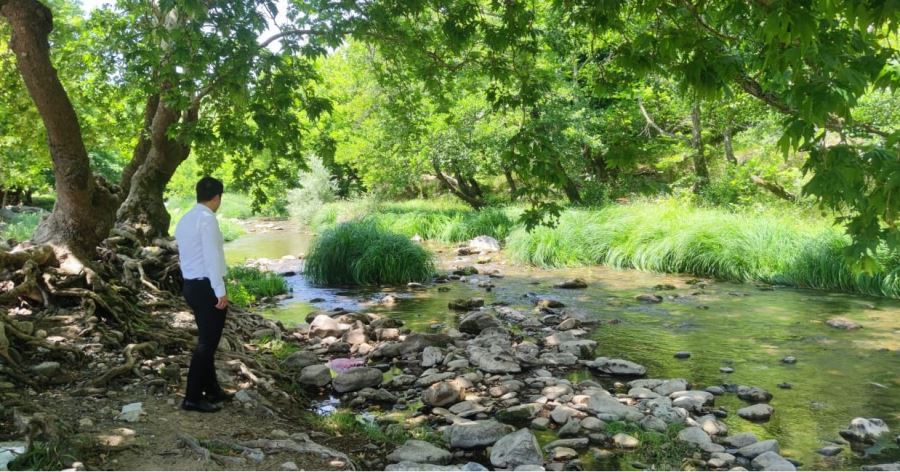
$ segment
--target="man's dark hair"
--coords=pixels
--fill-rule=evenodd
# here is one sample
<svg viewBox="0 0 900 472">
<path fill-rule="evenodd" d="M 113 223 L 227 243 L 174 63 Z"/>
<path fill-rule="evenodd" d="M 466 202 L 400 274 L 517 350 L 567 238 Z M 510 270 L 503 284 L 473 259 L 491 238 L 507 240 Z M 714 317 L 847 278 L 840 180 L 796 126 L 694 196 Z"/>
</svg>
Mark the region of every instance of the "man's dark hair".
<svg viewBox="0 0 900 472">
<path fill-rule="evenodd" d="M 222 194 L 224 190 L 224 184 L 219 180 L 209 176 L 205 176 L 200 179 L 196 185 L 196 194 L 198 203 L 206 202 L 211 200 L 217 196 Z"/>
</svg>

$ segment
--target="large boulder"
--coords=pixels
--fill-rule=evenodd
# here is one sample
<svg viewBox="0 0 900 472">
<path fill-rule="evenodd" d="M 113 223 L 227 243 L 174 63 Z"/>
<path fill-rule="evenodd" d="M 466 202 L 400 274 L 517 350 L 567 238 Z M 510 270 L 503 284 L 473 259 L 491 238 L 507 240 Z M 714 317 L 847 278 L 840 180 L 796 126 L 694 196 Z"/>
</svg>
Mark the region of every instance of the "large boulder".
<svg viewBox="0 0 900 472">
<path fill-rule="evenodd" d="M 875 442 L 879 436 L 890 433 L 888 426 L 883 420 L 876 418 L 863 418 L 859 417 L 853 419 L 849 425 L 848 429 L 840 431 L 839 434 L 845 439 L 851 442 L 859 443 L 868 442 Z"/>
<path fill-rule="evenodd" d="M 448 426 L 444 431 L 444 436 L 450 448 L 470 448 L 491 446 L 504 436 L 515 430 L 512 426 L 506 425 L 493 420 L 484 420 L 480 421 L 473 421 L 461 422 Z"/>
<path fill-rule="evenodd" d="M 441 407 L 455 404 L 461 400 L 463 391 L 455 384 L 450 382 L 442 381 L 432 385 L 423 391 L 422 396 L 423 403 L 432 406 Z"/>
<path fill-rule="evenodd" d="M 521 367 L 516 358 L 515 352 L 511 345 L 508 333 L 496 328 L 492 328 L 484 331 L 477 337 L 469 342 L 466 348 L 469 359 L 472 364 L 484 372 L 505 374 L 521 372 Z"/>
<path fill-rule="evenodd" d="M 331 336 L 337 337 L 341 337 L 344 331 L 350 328 L 348 325 L 342 325 L 336 320 L 329 316 L 324 314 L 320 314 L 315 317 L 310 325 L 309 336 L 313 338 L 323 338 Z"/>
<path fill-rule="evenodd" d="M 338 375 L 332 380 L 334 390 L 339 393 L 353 392 L 368 387 L 376 387 L 381 384 L 383 377 L 383 373 L 379 369 L 367 367 L 356 367 Z"/>
<path fill-rule="evenodd" d="M 313 353 L 306 351 L 297 351 L 287 356 L 281 363 L 282 368 L 291 371 L 299 371 L 306 367 L 320 363 L 319 362 L 318 357 Z"/>
<path fill-rule="evenodd" d="M 327 365 L 323 365 L 312 365 L 305 367 L 301 370 L 300 377 L 298 381 L 301 385 L 315 387 L 323 387 L 329 384 L 332 379 L 331 374 L 331 370 Z"/>
<path fill-rule="evenodd" d="M 450 462 L 452 458 L 452 454 L 445 450 L 437 447 L 428 442 L 419 440 L 410 439 L 397 449 L 387 456 L 388 461 L 397 463 L 402 462 L 410 462 L 424 464 L 446 464 Z"/>
<path fill-rule="evenodd" d="M 536 438 L 532 432 L 527 428 L 523 428 L 515 432 L 507 435 L 499 439 L 493 446 L 491 450 L 490 460 L 492 465 L 499 468 L 514 468 L 521 465 L 534 464 L 543 464 L 543 454 Z"/>
<path fill-rule="evenodd" d="M 633 362 L 621 359 L 602 357 L 598 357 L 593 361 L 586 363 L 589 367 L 605 374 L 617 376 L 642 376 L 646 374 L 646 367 Z"/>
<path fill-rule="evenodd" d="M 476 335 L 480 334 L 484 329 L 501 326 L 499 323 L 494 317 L 488 313 L 480 311 L 476 311 L 465 314 L 458 324 L 458 330 L 465 333 Z"/>
</svg>

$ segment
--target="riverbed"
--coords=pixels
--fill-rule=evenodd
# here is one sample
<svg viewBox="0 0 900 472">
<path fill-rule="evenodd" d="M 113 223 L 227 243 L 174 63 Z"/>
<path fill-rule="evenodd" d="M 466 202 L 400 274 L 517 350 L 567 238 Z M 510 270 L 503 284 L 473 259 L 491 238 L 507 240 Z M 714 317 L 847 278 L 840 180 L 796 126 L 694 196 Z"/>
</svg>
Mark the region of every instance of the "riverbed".
<svg viewBox="0 0 900 472">
<path fill-rule="evenodd" d="M 498 253 L 487 264 L 475 264 L 477 256 L 458 257 L 450 247 L 432 246 L 443 270 L 474 264 L 482 274 L 497 272 L 502 278 L 479 275 L 457 282 L 420 290 L 386 287 L 363 290 L 328 289 L 311 286 L 301 275 L 288 277 L 293 296 L 265 314 L 288 324 L 302 323 L 308 312 L 339 307 L 377 312 L 401 319 L 413 331 L 434 332 L 453 327 L 459 316 L 447 308 L 449 300 L 482 296 L 487 304 L 503 303 L 520 310 L 532 309 L 530 294 L 550 296 L 602 322 L 590 335 L 598 343 L 597 354 L 631 360 L 648 367 L 648 378 L 683 377 L 700 389 L 713 385 L 734 384 L 759 386 L 773 393 L 774 416 L 766 423 L 750 423 L 733 413 L 744 404 L 733 395 L 718 397 L 715 403 L 732 413 L 725 420 L 731 434 L 750 431 L 762 439 L 777 438 L 784 456 L 801 460 L 804 469 L 857 469 L 866 464 L 900 461 L 900 450 L 893 438 L 900 432 L 900 301 L 839 293 L 722 282 L 683 275 L 670 275 L 597 267 L 546 270 L 509 263 Z M 307 251 L 312 235 L 288 228 L 282 231 L 254 232 L 226 245 L 226 257 L 231 264 L 250 258 L 279 258 L 286 255 L 301 256 Z M 825 458 L 815 451 L 840 439 L 838 432 L 856 417 L 883 418 L 893 433 L 865 451 L 854 455 L 848 448 L 836 457 Z M 589 288 L 580 290 L 554 289 L 552 284 L 576 277 L 586 280 Z M 838 317 L 853 321 L 863 328 L 848 331 L 832 328 L 825 321 Z M 665 298 L 660 304 L 640 304 L 634 296 L 653 292 Z M 610 463 L 592 464 L 597 467 L 629 468 L 628 455 Z M 400 301 L 388 306 L 377 302 L 389 291 Z M 571 381 L 593 377 L 588 370 L 572 372 Z M 689 351 L 689 359 L 675 359 L 675 352 Z M 781 362 L 788 355 L 798 359 L 793 365 Z M 658 290 L 665 285 L 675 286 L 673 290 Z M 478 283 L 491 283 L 490 291 Z M 733 369 L 732 373 L 721 372 L 722 367 Z"/>
</svg>

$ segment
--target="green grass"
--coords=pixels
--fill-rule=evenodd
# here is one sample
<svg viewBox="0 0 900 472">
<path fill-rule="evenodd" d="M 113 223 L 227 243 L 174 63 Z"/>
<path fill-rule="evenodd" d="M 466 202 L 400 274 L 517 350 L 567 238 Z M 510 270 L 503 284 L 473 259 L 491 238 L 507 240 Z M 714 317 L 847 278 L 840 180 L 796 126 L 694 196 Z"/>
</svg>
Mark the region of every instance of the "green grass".
<svg viewBox="0 0 900 472">
<path fill-rule="evenodd" d="M 681 425 L 672 425 L 664 432 L 646 431 L 636 424 L 620 422 L 611 422 L 607 424 L 605 433 L 610 436 L 620 433 L 631 435 L 640 441 L 640 446 L 634 451 L 640 462 L 654 466 L 654 470 L 682 470 L 684 466 L 684 459 L 690 457 L 695 449 L 690 445 L 677 440 L 678 432 L 685 427 Z"/>
<path fill-rule="evenodd" d="M 255 341 L 255 343 L 262 351 L 270 354 L 278 360 L 282 360 L 286 358 L 291 354 L 300 350 L 300 349 L 296 344 L 290 343 L 282 339 L 276 339 L 270 336 L 266 336 Z"/>
<path fill-rule="evenodd" d="M 410 439 L 416 439 L 430 442 L 440 447 L 444 447 L 443 441 L 440 435 L 429 428 L 423 426 L 407 427 L 403 424 L 389 424 L 382 426 L 372 421 L 363 418 L 350 411 L 341 410 L 322 416 L 310 413 L 305 415 L 305 419 L 309 424 L 308 429 L 327 433 L 333 436 L 364 436 L 368 441 L 388 446 L 398 446 Z"/>
<path fill-rule="evenodd" d="M 448 243 L 466 241 L 478 236 L 485 235 L 493 237 L 501 241 L 507 237 L 515 225 L 517 210 L 493 208 L 476 211 L 456 201 L 447 199 L 425 200 L 413 200 L 402 202 L 385 202 L 379 203 L 366 199 L 348 200 L 325 205 L 313 216 L 311 225 L 318 230 L 323 230 L 340 223 L 356 219 L 367 218 L 375 220 L 382 228 L 407 237 L 419 236 L 425 239 Z"/>
<path fill-rule="evenodd" d="M 30 239 L 39 223 L 43 215 L 37 212 L 19 214 L 11 221 L 7 222 L 0 220 L 0 239 L 6 240 L 11 239 L 20 242 Z"/>
<path fill-rule="evenodd" d="M 252 267 L 240 266 L 229 267 L 226 279 L 226 288 L 229 298 L 229 302 L 241 307 L 247 307 L 260 298 L 276 296 L 288 292 L 288 286 L 284 277 L 271 272 L 265 272 Z"/>
<path fill-rule="evenodd" d="M 885 272 L 871 276 L 854 272 L 841 252 L 849 240 L 839 228 L 822 219 L 804 218 L 793 212 L 755 212 L 693 207 L 674 200 L 640 202 L 627 205 L 616 205 L 594 210 L 566 210 L 556 228 L 539 228 L 530 233 L 521 228 L 514 230 L 507 241 L 507 250 L 513 260 L 543 267 L 554 267 L 603 264 L 617 267 L 669 273 L 685 273 L 740 282 L 755 281 L 799 287 L 845 291 L 892 297 L 900 297 L 900 266 L 895 253 L 886 252 L 882 257 Z"/>
<path fill-rule="evenodd" d="M 305 273 L 312 282 L 319 285 L 340 286 L 384 284 L 404 284 L 410 282 L 423 282 L 429 279 L 435 272 L 433 257 L 426 249 L 410 241 L 408 237 L 386 230 L 375 220 L 367 219 L 341 223 L 325 231 L 316 238 L 306 259 Z"/>
</svg>

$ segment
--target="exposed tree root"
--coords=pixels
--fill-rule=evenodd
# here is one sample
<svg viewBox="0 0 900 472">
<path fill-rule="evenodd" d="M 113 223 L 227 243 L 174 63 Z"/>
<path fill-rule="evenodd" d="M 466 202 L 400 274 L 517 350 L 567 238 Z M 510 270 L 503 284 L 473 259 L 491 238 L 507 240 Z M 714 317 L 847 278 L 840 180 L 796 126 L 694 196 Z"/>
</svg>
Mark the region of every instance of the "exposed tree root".
<svg viewBox="0 0 900 472">
<path fill-rule="evenodd" d="M 90 383 L 95 387 L 101 387 L 107 385 L 112 379 L 129 372 L 135 370 L 136 362 L 135 351 L 140 353 L 147 352 L 154 352 L 158 347 L 157 342 L 146 342 L 138 344 L 129 344 L 124 351 L 124 355 L 126 360 L 123 365 L 112 368 Z M 135 372 L 136 376 L 140 377 L 139 372 Z"/>
</svg>

